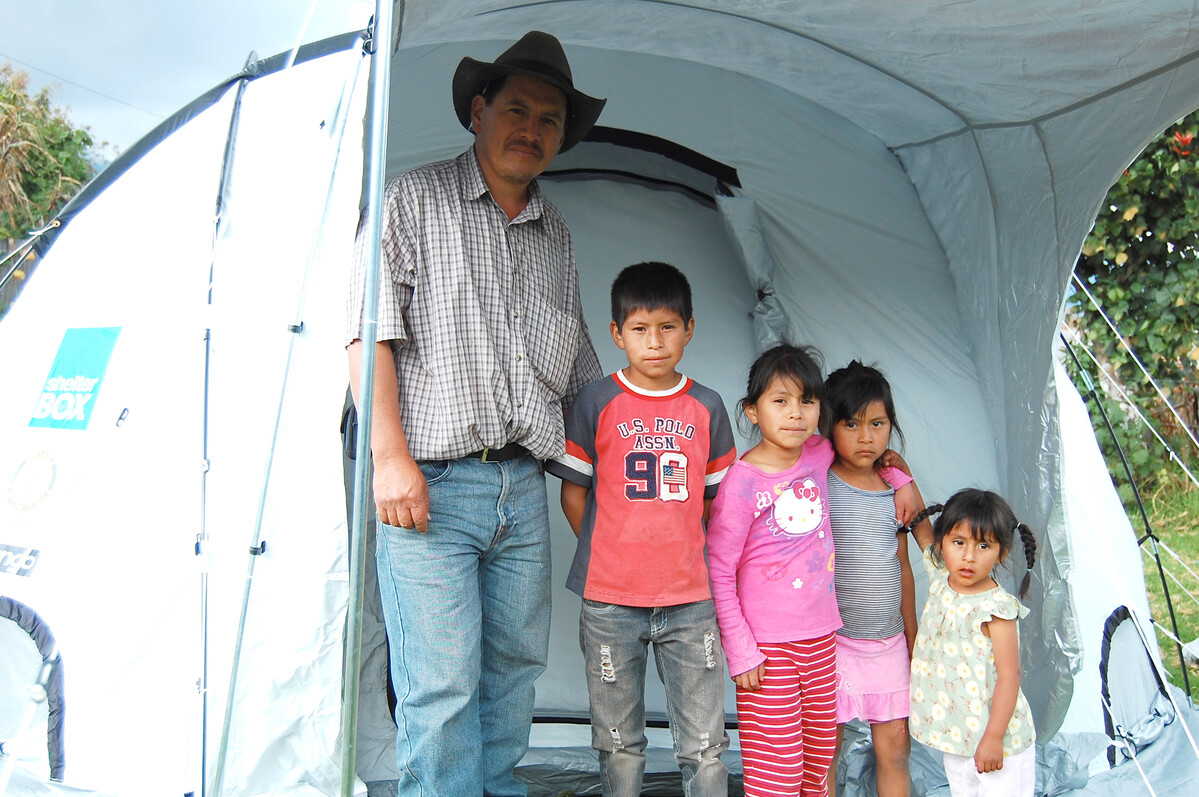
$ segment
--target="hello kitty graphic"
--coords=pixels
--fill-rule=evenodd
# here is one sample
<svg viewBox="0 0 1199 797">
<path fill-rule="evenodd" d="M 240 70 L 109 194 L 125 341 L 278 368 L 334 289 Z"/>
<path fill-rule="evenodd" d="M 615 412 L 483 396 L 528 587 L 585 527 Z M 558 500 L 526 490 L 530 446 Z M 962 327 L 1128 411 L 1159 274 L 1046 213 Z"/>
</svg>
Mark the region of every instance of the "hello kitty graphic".
<svg viewBox="0 0 1199 797">
<path fill-rule="evenodd" d="M 789 485 L 774 502 L 768 524 L 776 536 L 780 534 L 797 537 L 813 533 L 820 528 L 824 519 L 824 507 L 818 487 L 813 479 L 806 477 Z"/>
</svg>

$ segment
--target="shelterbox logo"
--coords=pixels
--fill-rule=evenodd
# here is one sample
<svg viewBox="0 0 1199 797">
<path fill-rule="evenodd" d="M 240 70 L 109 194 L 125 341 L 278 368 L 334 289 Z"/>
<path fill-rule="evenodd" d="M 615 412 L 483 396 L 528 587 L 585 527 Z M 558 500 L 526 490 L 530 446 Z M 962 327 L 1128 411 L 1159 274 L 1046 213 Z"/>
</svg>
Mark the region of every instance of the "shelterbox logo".
<svg viewBox="0 0 1199 797">
<path fill-rule="evenodd" d="M 87 428 L 96 398 L 99 392 L 121 328 L 75 328 L 66 330 L 57 354 L 32 415 L 29 426 L 82 430 Z"/>
</svg>

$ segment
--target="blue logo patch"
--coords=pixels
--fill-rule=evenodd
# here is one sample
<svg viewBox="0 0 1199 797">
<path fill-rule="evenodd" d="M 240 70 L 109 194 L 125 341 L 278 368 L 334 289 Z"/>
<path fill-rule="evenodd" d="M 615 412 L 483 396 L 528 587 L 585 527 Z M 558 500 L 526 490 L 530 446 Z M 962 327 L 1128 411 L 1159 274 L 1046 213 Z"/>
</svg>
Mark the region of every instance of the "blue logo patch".
<svg viewBox="0 0 1199 797">
<path fill-rule="evenodd" d="M 56 357 L 33 412 L 29 426 L 82 430 L 87 428 L 96 397 L 99 392 L 121 328 L 74 328 L 66 330 Z"/>
<path fill-rule="evenodd" d="M 26 577 L 30 577 L 40 558 L 40 551 L 36 549 L 0 544 L 0 574 L 5 574 Z"/>
</svg>

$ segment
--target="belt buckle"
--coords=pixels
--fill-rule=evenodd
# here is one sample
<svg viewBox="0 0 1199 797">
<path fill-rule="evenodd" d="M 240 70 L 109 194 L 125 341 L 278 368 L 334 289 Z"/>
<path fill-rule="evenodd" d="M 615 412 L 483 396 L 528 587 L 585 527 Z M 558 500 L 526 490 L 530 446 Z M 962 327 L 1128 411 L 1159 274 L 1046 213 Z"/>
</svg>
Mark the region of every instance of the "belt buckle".
<svg viewBox="0 0 1199 797">
<path fill-rule="evenodd" d="M 492 461 L 489 459 L 489 455 L 492 449 L 488 447 L 484 447 L 482 450 L 482 455 L 479 460 L 483 463 L 488 463 Z"/>
</svg>

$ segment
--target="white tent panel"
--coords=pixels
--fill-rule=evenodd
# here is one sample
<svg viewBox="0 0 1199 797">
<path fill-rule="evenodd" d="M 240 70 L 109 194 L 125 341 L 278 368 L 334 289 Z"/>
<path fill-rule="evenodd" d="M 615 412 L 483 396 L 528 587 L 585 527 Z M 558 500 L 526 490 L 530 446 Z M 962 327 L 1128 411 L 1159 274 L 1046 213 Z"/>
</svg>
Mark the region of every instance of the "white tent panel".
<svg viewBox="0 0 1199 797">
<path fill-rule="evenodd" d="M 100 789 L 124 787 L 129 776 L 113 768 L 113 747 L 96 741 L 117 736 L 130 740 L 147 781 L 182 792 L 198 763 L 200 658 L 197 619 L 198 571 L 190 549 L 195 537 L 201 467 L 199 440 L 186 419 L 198 417 L 203 387 L 202 349 L 178 347 L 179 335 L 202 341 L 199 317 L 206 277 L 206 254 L 211 242 L 213 195 L 230 104 L 224 103 L 177 132 L 170 146 L 155 149 L 68 227 L 34 278 L 39 287 L 25 294 L 0 329 L 6 364 L 0 411 L 6 429 L 0 455 L 6 479 L 27 463 L 17 491 L 26 497 L 0 504 L 0 525 L 8 545 L 26 545 L 38 551 L 37 565 L 27 577 L 3 575 L 2 591 L 36 610 L 57 637 L 65 671 L 67 777 Z M 99 390 L 89 402 L 91 414 L 87 431 L 29 426 L 67 328 L 118 328 L 120 333 Z"/>
<path fill-rule="evenodd" d="M 1082 695 L 1098 695 L 1100 690 L 1100 654 L 1105 622 L 1117 606 L 1127 606 L 1140 618 L 1151 617 L 1144 588 L 1142 555 L 1117 494 L 1094 488 L 1112 479 L 1094 437 L 1086 408 L 1063 369 L 1056 370 L 1060 408 L 1063 454 L 1063 498 L 1051 518 L 1051 531 L 1063 531 L 1050 537 L 1068 550 L 1057 558 L 1070 564 L 1065 573 L 1073 595 L 1086 598 L 1074 601 L 1075 617 L 1083 644 L 1080 665 L 1075 676 L 1075 693 Z M 1098 699 L 1072 701 L 1062 729 L 1067 732 L 1090 731 L 1103 727 L 1102 706 Z M 1151 626 L 1145 628 L 1146 638 L 1153 639 L 1155 635 Z M 1095 580 L 1105 585 L 1101 591 L 1093 588 Z"/>
<path fill-rule="evenodd" d="M 248 602 L 229 737 L 228 786 L 252 793 L 276 791 L 273 783 L 297 783 L 296 793 L 327 793 L 339 783 L 340 754 L 336 748 L 340 711 L 342 624 L 347 600 L 345 506 L 340 487 L 338 416 L 345 392 L 344 303 L 347 268 L 345 255 L 356 229 L 361 160 L 360 146 L 366 74 L 359 53 L 350 52 L 248 84 L 232 157 L 228 209 L 215 250 L 212 291 L 207 524 L 210 543 L 209 637 L 214 649 L 211 715 L 218 728 L 226 707 L 229 660 L 241 630 L 242 600 Z M 266 550 L 251 559 L 246 551 L 263 542 Z"/>
<path fill-rule="evenodd" d="M 261 488 L 270 456 L 275 462 L 262 537 L 270 543 L 260 562 L 250 633 L 253 666 L 242 669 L 229 781 L 269 793 L 280 782 L 308 783 L 323 794 L 337 784 L 341 624 L 346 596 L 344 502 L 322 485 L 339 485 L 337 415 L 344 392 L 343 304 L 326 300 L 345 293 L 343 253 L 356 227 L 364 79 L 350 102 L 360 55 L 349 53 L 250 85 L 241 114 L 234 176 L 213 266 L 213 305 L 207 306 L 216 202 L 235 93 L 231 92 L 154 148 L 74 219 L 35 274 L 35 284 L 0 328 L 11 386 L 0 398 L 6 444 L 0 452 L 5 477 L 22 470 L 19 499 L 0 505 L 5 544 L 25 544 L 39 552 L 30 576 L 3 575 L 2 591 L 36 609 L 57 636 L 66 672 L 68 782 L 131 795 L 194 791 L 200 772 L 203 611 L 209 612 L 209 730 L 219 728 Z M 28 426 L 66 328 L 119 330 L 85 430 Z M 321 226 L 341 139 L 334 137 L 337 112 L 349 119 L 348 158 L 337 172 L 333 204 L 340 209 Z M 282 405 L 284 367 L 291 338 L 300 339 L 288 382 L 293 397 Z M 203 481 L 206 376 L 209 474 Z M 194 554 L 202 528 L 211 536 L 202 558 Z M 201 569 L 210 572 L 207 607 L 201 592 Z M 276 412 L 280 412 L 278 448 L 270 451 Z M 211 330 L 211 362 L 206 375 L 206 330 Z M 314 246 L 312 278 L 302 279 Z M 287 328 L 303 321 L 300 336 Z"/>
</svg>

